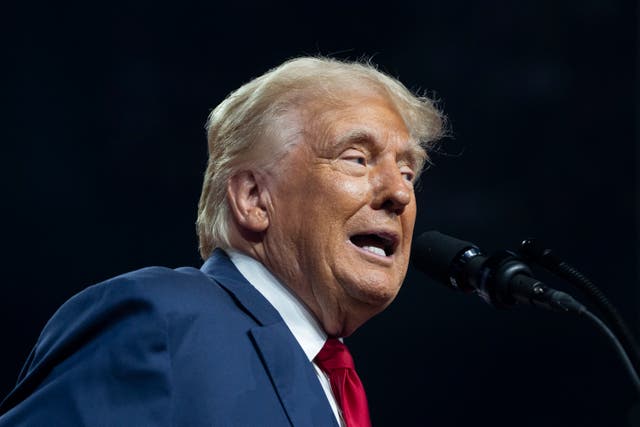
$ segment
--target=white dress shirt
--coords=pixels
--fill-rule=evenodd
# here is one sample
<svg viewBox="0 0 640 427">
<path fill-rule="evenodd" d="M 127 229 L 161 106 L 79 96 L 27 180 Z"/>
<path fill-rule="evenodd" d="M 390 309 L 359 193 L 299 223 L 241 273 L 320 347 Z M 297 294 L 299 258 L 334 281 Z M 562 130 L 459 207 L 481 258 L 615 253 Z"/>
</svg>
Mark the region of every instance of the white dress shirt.
<svg viewBox="0 0 640 427">
<path fill-rule="evenodd" d="M 322 348 L 327 339 L 327 335 L 303 303 L 266 268 L 258 261 L 233 249 L 226 250 L 232 262 L 249 283 L 257 289 L 269 302 L 276 309 L 312 364 L 337 420 L 340 426 L 344 426 L 340 409 L 332 392 L 328 377 L 313 361 Z"/>
</svg>

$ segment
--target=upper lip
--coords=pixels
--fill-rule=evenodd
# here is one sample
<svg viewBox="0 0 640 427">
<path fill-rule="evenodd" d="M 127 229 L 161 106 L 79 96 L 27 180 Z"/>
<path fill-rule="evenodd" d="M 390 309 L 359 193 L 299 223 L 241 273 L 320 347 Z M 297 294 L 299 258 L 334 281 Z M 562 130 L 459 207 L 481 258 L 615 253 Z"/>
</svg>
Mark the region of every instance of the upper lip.
<svg viewBox="0 0 640 427">
<path fill-rule="evenodd" d="M 385 248 L 384 248 L 387 255 L 392 255 L 395 253 L 400 241 L 399 234 L 393 230 L 385 229 L 367 229 L 369 230 L 360 231 L 350 234 L 349 239 L 351 240 L 357 236 L 374 236 L 378 238 L 384 242 Z"/>
</svg>

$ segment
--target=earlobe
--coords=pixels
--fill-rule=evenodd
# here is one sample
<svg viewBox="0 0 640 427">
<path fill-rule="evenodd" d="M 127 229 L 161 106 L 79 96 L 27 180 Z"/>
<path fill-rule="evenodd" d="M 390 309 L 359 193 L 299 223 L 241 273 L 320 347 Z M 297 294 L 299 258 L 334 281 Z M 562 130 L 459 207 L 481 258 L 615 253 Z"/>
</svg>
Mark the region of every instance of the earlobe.
<svg viewBox="0 0 640 427">
<path fill-rule="evenodd" d="M 265 231 L 269 224 L 269 220 L 265 204 L 263 202 L 263 189 L 259 181 L 254 173 L 250 171 L 243 171 L 229 178 L 227 186 L 227 196 L 229 204 L 230 212 L 238 225 L 247 231 L 258 233 Z"/>
</svg>

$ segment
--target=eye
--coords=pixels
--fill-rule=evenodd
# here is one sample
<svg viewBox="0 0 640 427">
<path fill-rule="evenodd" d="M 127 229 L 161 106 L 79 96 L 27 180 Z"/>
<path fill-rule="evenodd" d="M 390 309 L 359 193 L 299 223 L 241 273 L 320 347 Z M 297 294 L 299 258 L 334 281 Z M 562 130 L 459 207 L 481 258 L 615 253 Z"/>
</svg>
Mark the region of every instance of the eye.
<svg viewBox="0 0 640 427">
<path fill-rule="evenodd" d="M 415 174 L 414 171 L 410 168 L 406 166 L 404 166 L 400 168 L 400 172 L 404 179 L 412 184 L 415 178 Z"/>
<path fill-rule="evenodd" d="M 367 158 L 365 154 L 361 151 L 356 149 L 349 149 L 342 153 L 340 158 L 347 161 L 352 162 L 359 165 L 366 166 L 367 164 Z"/>
</svg>

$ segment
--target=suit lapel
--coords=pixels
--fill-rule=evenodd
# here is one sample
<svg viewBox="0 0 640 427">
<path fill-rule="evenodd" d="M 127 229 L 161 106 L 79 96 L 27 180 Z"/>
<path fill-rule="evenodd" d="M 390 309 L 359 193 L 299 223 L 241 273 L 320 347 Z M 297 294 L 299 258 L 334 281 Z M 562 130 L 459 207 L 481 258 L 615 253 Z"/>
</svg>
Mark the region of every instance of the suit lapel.
<svg viewBox="0 0 640 427">
<path fill-rule="evenodd" d="M 293 426 L 336 426 L 336 421 L 330 406 L 319 383 L 315 372 L 303 351 L 296 343 L 292 346 L 291 340 L 295 340 L 285 324 L 281 322 L 272 325 L 253 328 L 250 332 L 263 360 L 285 410 Z"/>
<path fill-rule="evenodd" d="M 277 311 L 237 270 L 224 251 L 216 249 L 210 258 L 206 261 L 201 270 L 213 278 L 234 297 L 240 307 L 256 321 L 257 325 L 249 331 L 256 350 L 263 362 L 288 418 L 293 426 L 337 426 L 335 418 L 318 380 L 312 365 Z"/>
</svg>

